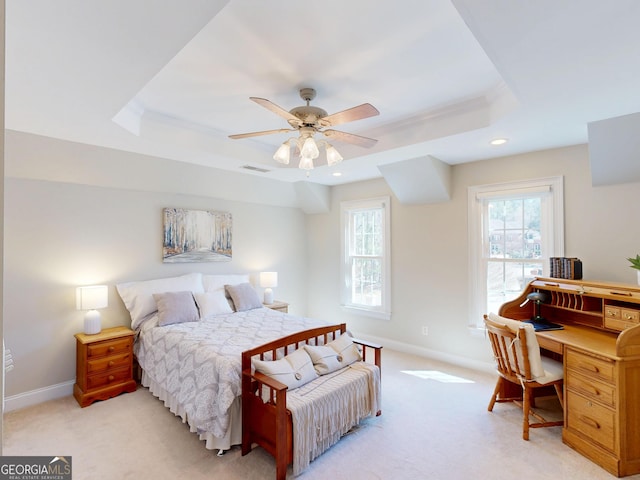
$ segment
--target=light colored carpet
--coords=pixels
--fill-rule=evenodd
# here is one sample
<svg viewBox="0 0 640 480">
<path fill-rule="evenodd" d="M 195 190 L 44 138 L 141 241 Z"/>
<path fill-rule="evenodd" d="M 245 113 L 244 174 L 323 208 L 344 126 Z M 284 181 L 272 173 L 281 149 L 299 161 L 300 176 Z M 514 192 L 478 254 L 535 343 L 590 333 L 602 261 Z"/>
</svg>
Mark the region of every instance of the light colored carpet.
<svg viewBox="0 0 640 480">
<path fill-rule="evenodd" d="M 298 478 L 302 480 L 337 479 L 435 479 L 463 479 L 610 480 L 614 477 L 562 443 L 560 427 L 532 429 L 530 442 L 521 440 L 521 413 L 513 404 L 497 404 L 492 414 L 486 408 L 495 383 L 494 375 L 472 371 L 385 349 L 383 353 L 383 416 L 367 420 L 319 458 Z M 273 459 L 259 447 L 243 458 L 237 446 L 221 457 L 208 450 L 188 428 L 144 388 L 80 409 L 72 396 L 5 414 L 3 455 L 47 455 L 72 456 L 74 480 L 172 478 L 242 480 L 275 479 L 275 469 Z M 457 378 L 434 379 L 435 374 L 427 372 L 440 372 Z M 640 474 L 627 479 L 640 479 Z M 560 408 L 551 404 L 547 408 Z"/>
</svg>

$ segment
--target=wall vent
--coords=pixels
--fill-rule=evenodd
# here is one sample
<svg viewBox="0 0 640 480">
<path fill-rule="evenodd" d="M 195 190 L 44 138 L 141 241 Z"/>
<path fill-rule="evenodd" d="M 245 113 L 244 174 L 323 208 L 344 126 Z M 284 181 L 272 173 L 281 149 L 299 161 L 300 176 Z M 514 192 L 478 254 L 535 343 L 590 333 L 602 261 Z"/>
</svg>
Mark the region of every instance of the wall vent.
<svg viewBox="0 0 640 480">
<path fill-rule="evenodd" d="M 257 172 L 264 173 L 270 172 L 270 170 L 253 166 L 249 165 L 245 165 L 241 167 L 241 168 Z"/>
</svg>

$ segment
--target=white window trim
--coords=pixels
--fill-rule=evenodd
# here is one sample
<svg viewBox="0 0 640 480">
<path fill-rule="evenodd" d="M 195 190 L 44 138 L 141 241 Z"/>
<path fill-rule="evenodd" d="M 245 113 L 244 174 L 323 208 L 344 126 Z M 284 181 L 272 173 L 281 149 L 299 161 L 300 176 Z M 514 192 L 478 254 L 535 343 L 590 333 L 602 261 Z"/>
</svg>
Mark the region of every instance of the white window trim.
<svg viewBox="0 0 640 480">
<path fill-rule="evenodd" d="M 385 320 L 391 320 L 391 286 L 390 269 L 391 263 L 390 210 L 391 205 L 389 196 L 361 200 L 341 202 L 341 265 L 340 269 L 341 281 L 341 306 L 343 310 L 349 313 Z M 381 204 L 384 208 L 384 255 L 382 279 L 382 305 L 378 307 L 370 307 L 350 303 L 350 287 L 348 283 L 350 279 L 347 262 L 347 216 L 351 210 L 379 207 Z"/>
<path fill-rule="evenodd" d="M 528 192 L 533 195 L 547 191 L 551 193 L 553 200 L 553 218 L 546 220 L 553 223 L 553 237 L 550 251 L 548 256 L 564 256 L 564 231 L 563 176 L 556 176 L 537 179 L 468 187 L 468 213 L 469 273 L 469 317 L 468 324 L 470 329 L 474 334 L 483 332 L 482 323 L 482 315 L 489 312 L 481 312 L 479 306 L 483 296 L 486 292 L 486 274 L 482 257 L 483 226 L 481 222 L 483 205 L 481 200 L 487 198 L 525 196 Z M 543 274 L 548 274 L 549 267 L 548 262 L 543 262 Z"/>
</svg>

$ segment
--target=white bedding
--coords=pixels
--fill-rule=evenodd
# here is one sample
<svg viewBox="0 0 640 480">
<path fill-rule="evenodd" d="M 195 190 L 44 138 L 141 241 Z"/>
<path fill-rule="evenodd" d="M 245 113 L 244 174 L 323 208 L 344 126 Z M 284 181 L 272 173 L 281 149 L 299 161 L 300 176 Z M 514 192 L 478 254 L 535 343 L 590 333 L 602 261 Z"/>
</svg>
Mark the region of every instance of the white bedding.
<svg viewBox="0 0 640 480">
<path fill-rule="evenodd" d="M 190 425 L 191 431 L 199 433 L 201 438 L 207 440 L 207 448 L 229 448 L 230 444 L 238 443 L 237 435 L 230 435 L 232 429 L 239 430 L 239 418 L 233 418 L 232 412 L 239 413 L 239 398 L 241 394 L 241 352 L 296 332 L 328 324 L 322 321 L 295 316 L 266 308 L 218 315 L 205 320 L 158 327 L 155 316 L 144 322 L 134 347 L 138 361 L 144 372 L 142 382 L 155 395 L 162 399 L 172 412 L 180 416 Z"/>
</svg>

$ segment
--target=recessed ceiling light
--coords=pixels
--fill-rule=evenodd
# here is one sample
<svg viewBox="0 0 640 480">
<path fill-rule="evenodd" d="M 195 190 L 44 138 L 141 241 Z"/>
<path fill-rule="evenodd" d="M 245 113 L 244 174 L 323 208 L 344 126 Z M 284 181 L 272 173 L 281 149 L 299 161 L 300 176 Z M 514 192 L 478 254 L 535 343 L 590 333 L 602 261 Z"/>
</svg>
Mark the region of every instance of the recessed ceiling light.
<svg viewBox="0 0 640 480">
<path fill-rule="evenodd" d="M 342 172 L 334 172 L 333 171 L 332 176 L 337 177 L 338 177 L 342 176 Z"/>
<path fill-rule="evenodd" d="M 502 145 L 506 143 L 507 143 L 508 139 L 504 138 L 497 138 L 495 139 L 490 141 L 490 144 L 493 145 Z"/>
</svg>

